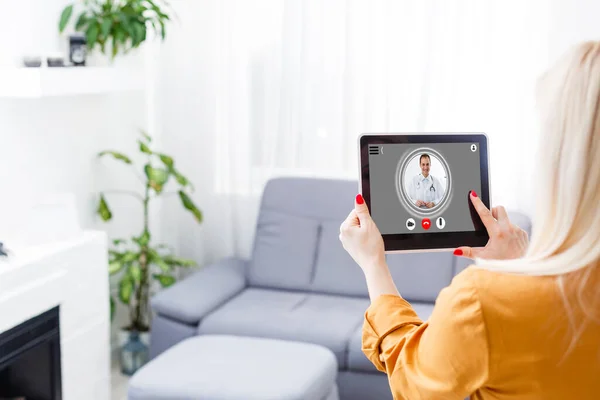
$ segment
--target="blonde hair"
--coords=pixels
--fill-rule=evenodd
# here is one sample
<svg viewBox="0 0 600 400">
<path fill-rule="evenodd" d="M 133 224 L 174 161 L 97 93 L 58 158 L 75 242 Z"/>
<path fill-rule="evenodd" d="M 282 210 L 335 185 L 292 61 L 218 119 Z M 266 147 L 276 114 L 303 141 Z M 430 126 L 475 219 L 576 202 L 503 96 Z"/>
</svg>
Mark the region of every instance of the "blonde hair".
<svg viewBox="0 0 600 400">
<path fill-rule="evenodd" d="M 532 237 L 528 250 L 523 258 L 509 261 L 489 260 L 476 260 L 477 266 L 486 269 L 520 274 L 544 276 L 555 276 L 558 290 L 564 303 L 571 339 L 560 363 L 565 361 L 589 323 L 599 321 L 597 311 L 600 298 L 600 289 L 594 292 L 591 299 L 583 297 L 587 286 L 597 284 L 589 279 L 593 268 L 597 268 L 600 256 L 600 41 L 581 43 L 568 53 L 542 77 L 539 83 L 538 104 L 541 114 L 541 133 L 538 165 L 544 165 L 537 174 L 536 198 Z M 586 318 L 577 321 L 574 307 L 578 308 Z"/>
<path fill-rule="evenodd" d="M 541 140 L 538 164 L 545 166 L 537 172 L 535 211 L 533 218 L 533 229 L 530 245 L 523 259 L 507 261 L 477 260 L 477 265 L 486 269 L 531 275 L 562 275 L 583 269 L 597 263 L 600 255 L 600 41 L 579 44 L 564 56 L 541 78 L 538 88 L 538 105 L 541 115 Z"/>
</svg>

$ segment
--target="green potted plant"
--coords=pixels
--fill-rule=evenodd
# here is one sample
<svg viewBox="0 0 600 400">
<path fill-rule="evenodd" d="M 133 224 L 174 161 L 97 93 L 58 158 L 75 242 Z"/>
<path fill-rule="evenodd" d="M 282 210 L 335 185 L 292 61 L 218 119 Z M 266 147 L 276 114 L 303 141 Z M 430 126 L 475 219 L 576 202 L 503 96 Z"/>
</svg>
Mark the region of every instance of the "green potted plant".
<svg viewBox="0 0 600 400">
<path fill-rule="evenodd" d="M 137 48 L 146 41 L 148 29 L 164 40 L 166 33 L 166 23 L 171 19 L 167 11 L 168 3 L 164 0 L 82 0 L 81 9 L 75 20 L 75 30 L 84 33 L 86 38 L 86 45 L 89 53 L 98 47 L 103 54 L 111 54 L 113 59 L 121 52 L 126 53 L 132 49 Z M 59 32 L 63 32 L 74 14 L 75 4 L 70 4 L 63 9 L 59 22 Z"/>
<path fill-rule="evenodd" d="M 128 238 L 112 240 L 113 245 L 109 251 L 109 274 L 118 280 L 118 300 L 129 308 L 129 324 L 122 329 L 131 341 L 140 339 L 147 345 L 147 337 L 150 327 L 151 312 L 149 305 L 151 283 L 155 282 L 156 286 L 165 288 L 171 286 L 176 280 L 174 273 L 178 268 L 187 268 L 197 265 L 194 261 L 176 256 L 167 245 L 153 243 L 149 225 L 149 205 L 155 200 L 166 194 L 174 194 L 178 196 L 183 207 L 188 210 L 199 224 L 202 220 L 202 214 L 189 195 L 194 189 L 188 179 L 177 169 L 171 156 L 151 149 L 151 137 L 143 133 L 138 142 L 139 151 L 146 160 L 140 175 L 143 185 L 142 193 L 131 191 L 100 192 L 97 209 L 97 213 L 104 222 L 111 220 L 113 215 L 106 198 L 112 193 L 128 195 L 137 200 L 143 214 L 143 224 L 139 235 Z M 108 150 L 99 153 L 99 157 L 108 156 L 135 169 L 135 164 L 129 156 L 117 151 Z M 122 371 L 130 376 L 146 361 L 143 356 L 136 360 L 122 360 Z M 165 187 L 172 180 L 175 184 L 178 190 L 165 192 Z M 111 320 L 114 316 L 115 301 L 112 295 L 110 298 Z"/>
</svg>

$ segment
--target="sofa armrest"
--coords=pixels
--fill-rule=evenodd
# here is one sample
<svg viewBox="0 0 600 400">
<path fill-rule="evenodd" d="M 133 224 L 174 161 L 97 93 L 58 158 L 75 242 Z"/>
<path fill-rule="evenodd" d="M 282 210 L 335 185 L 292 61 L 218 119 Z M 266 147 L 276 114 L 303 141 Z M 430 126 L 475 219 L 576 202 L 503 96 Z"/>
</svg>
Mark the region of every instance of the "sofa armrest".
<svg viewBox="0 0 600 400">
<path fill-rule="evenodd" d="M 153 310 L 163 316 L 191 325 L 197 325 L 202 318 L 222 304 L 246 288 L 245 269 L 247 261 L 233 258 L 228 258 L 206 267 L 172 286 L 158 293 L 152 298 L 151 303 Z"/>
</svg>

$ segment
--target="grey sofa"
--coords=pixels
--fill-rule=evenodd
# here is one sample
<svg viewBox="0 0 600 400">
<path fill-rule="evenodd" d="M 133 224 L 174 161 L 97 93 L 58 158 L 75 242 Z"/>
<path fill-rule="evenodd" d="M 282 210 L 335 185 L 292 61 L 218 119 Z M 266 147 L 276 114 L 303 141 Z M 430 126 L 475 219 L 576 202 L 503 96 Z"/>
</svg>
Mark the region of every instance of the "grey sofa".
<svg viewBox="0 0 600 400">
<path fill-rule="evenodd" d="M 361 351 L 361 332 L 364 313 L 369 304 L 366 285 L 360 269 L 346 253 L 338 239 L 340 224 L 353 206 L 357 188 L 357 181 L 328 180 L 301 178 L 278 178 L 266 184 L 261 203 L 251 260 L 227 259 L 205 268 L 154 297 L 151 304 L 155 313 L 151 336 L 151 358 L 184 339 L 195 335 L 218 334 L 273 338 L 314 343 L 327 347 L 336 355 L 339 366 L 338 383 L 341 400 L 392 399 L 386 376 L 376 370 Z M 421 318 L 428 319 L 439 291 L 450 283 L 453 277 L 469 264 L 468 260 L 454 257 L 450 251 L 387 256 L 387 260 L 400 293 L 411 303 Z M 529 220 L 524 215 L 511 213 L 512 220 L 524 229 L 530 230 Z"/>
</svg>

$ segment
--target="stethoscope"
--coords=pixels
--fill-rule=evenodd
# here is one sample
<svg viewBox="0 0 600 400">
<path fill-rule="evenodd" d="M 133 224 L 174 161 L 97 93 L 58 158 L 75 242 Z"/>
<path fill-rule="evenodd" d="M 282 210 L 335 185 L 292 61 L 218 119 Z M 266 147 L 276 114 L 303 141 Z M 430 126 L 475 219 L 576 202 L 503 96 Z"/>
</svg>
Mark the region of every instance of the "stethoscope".
<svg viewBox="0 0 600 400">
<path fill-rule="evenodd" d="M 431 191 L 435 192 L 436 190 L 434 186 L 433 177 L 431 178 L 432 182 L 431 185 L 429 189 Z M 417 182 L 417 189 L 420 189 L 420 185 L 421 181 Z"/>
</svg>

